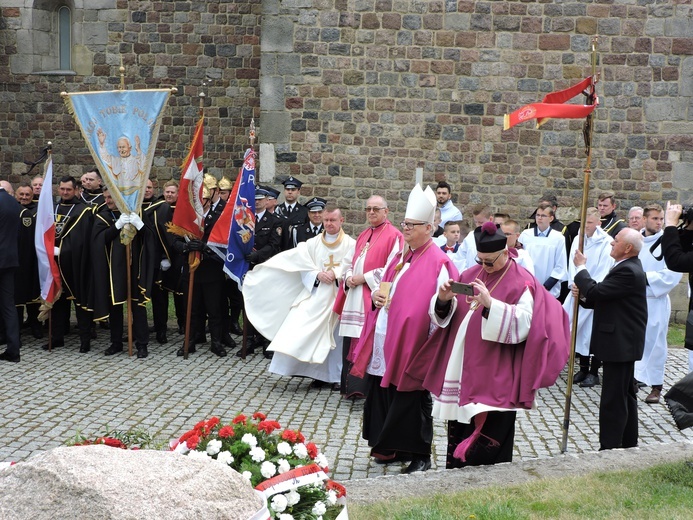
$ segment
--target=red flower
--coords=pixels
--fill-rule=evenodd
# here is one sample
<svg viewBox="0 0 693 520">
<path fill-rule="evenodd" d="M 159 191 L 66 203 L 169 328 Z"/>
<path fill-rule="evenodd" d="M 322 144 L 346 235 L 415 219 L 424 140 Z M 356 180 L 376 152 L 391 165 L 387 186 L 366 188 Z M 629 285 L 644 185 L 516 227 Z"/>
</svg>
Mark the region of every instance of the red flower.
<svg viewBox="0 0 693 520">
<path fill-rule="evenodd" d="M 245 415 L 241 414 L 237 415 L 232 421 L 233 424 L 237 424 L 241 423 L 244 424 L 247 422 L 247 418 Z"/>
<path fill-rule="evenodd" d="M 305 438 L 303 434 L 299 431 L 296 431 L 297 438 L 299 443 L 305 443 Z"/>
<path fill-rule="evenodd" d="M 266 415 L 263 413 L 259 412 L 255 412 L 252 417 L 254 418 L 252 419 L 263 421 L 266 419 Z"/>
<path fill-rule="evenodd" d="M 194 426 L 193 430 L 200 432 L 205 426 L 206 421 L 204 420 L 203 420 L 199 422 Z"/>
<path fill-rule="evenodd" d="M 257 424 L 257 429 L 266 433 L 269 435 L 270 434 L 277 429 L 281 427 L 279 423 L 275 421 L 262 421 Z"/>
<path fill-rule="evenodd" d="M 188 438 L 186 442 L 187 446 L 190 450 L 194 450 L 197 446 L 199 443 L 200 439 L 198 435 L 194 434 Z"/>
<path fill-rule="evenodd" d="M 207 425 L 208 431 L 210 431 L 220 423 L 220 419 L 217 417 L 212 417 L 207 421 Z"/>
<path fill-rule="evenodd" d="M 284 440 L 294 443 L 296 442 L 297 438 L 296 432 L 287 429 L 282 432 L 281 438 Z"/>
<path fill-rule="evenodd" d="M 108 437 L 102 437 L 95 440 L 96 444 L 105 444 L 105 445 L 117 448 L 127 449 L 126 445 L 121 441 L 117 439 Z"/>
<path fill-rule="evenodd" d="M 232 427 L 230 426 L 223 426 L 219 431 L 218 436 L 222 438 L 226 438 L 233 437 L 235 433 Z"/>
<path fill-rule="evenodd" d="M 179 443 L 182 443 L 186 441 L 193 435 L 197 433 L 195 430 L 190 430 L 182 435 L 179 440 Z"/>
<path fill-rule="evenodd" d="M 311 442 L 306 445 L 306 447 L 309 455 L 311 459 L 315 459 L 317 456 L 319 451 L 317 447 L 314 443 Z"/>
</svg>

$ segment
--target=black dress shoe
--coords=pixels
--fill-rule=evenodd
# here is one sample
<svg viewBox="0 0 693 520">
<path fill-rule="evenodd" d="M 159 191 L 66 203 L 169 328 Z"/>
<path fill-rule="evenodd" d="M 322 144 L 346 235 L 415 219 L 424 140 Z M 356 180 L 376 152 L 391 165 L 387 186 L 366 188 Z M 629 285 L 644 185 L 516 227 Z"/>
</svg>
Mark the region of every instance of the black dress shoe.
<svg viewBox="0 0 693 520">
<path fill-rule="evenodd" d="M 341 387 L 340 383 L 333 383 L 332 386 L 332 391 L 341 391 Z"/>
<path fill-rule="evenodd" d="M 222 335 L 222 344 L 226 347 L 230 349 L 234 349 L 237 345 L 235 341 L 230 335 L 229 333 L 226 333 Z"/>
<path fill-rule="evenodd" d="M 319 380 L 314 380 L 310 383 L 309 387 L 312 388 L 321 388 L 329 384 L 329 383 Z"/>
<path fill-rule="evenodd" d="M 118 353 L 123 352 L 123 345 L 121 344 L 113 344 L 103 353 L 107 356 L 109 356 L 114 355 Z"/>
<path fill-rule="evenodd" d="M 81 344 L 79 351 L 81 353 L 88 353 L 90 350 L 90 342 L 88 341 L 82 341 Z"/>
<path fill-rule="evenodd" d="M 243 331 L 239 324 L 237 323 L 233 323 L 230 327 L 230 332 L 235 335 L 241 336 L 243 335 Z"/>
<path fill-rule="evenodd" d="M 600 384 L 600 380 L 599 376 L 591 373 L 589 373 L 585 379 L 581 382 L 580 381 L 579 386 L 582 388 L 590 388 Z"/>
<path fill-rule="evenodd" d="M 147 345 L 143 345 L 141 346 L 137 346 L 137 358 L 142 359 L 148 357 L 148 350 Z"/>
<path fill-rule="evenodd" d="M 185 330 L 184 326 L 179 326 L 178 329 L 178 333 L 179 335 L 183 335 L 185 334 Z"/>
<path fill-rule="evenodd" d="M 573 384 L 578 384 L 586 379 L 588 375 L 588 372 L 585 372 L 581 370 L 576 373 L 575 374 L 573 378 Z"/>
<path fill-rule="evenodd" d="M 188 354 L 195 353 L 196 351 L 196 345 L 194 344 L 190 344 L 188 350 Z M 180 347 L 177 352 L 176 354 L 178 357 L 185 356 L 184 347 Z"/>
<path fill-rule="evenodd" d="M 419 458 L 415 458 L 410 464 L 407 468 L 402 471 L 403 474 L 410 474 L 416 472 L 422 472 L 426 471 L 431 468 L 431 462 L 430 458 L 424 459 Z"/>
<path fill-rule="evenodd" d="M 167 334 L 166 336 L 166 331 L 158 331 L 160 332 L 156 332 L 156 339 L 159 344 L 164 344 L 168 343 Z"/>
<path fill-rule="evenodd" d="M 64 346 L 64 342 L 53 342 L 51 346 L 51 349 L 59 348 Z M 47 344 L 41 347 L 43 350 L 48 351 L 49 349 L 49 345 Z"/>
<path fill-rule="evenodd" d="M 274 352 L 270 351 L 264 351 L 263 354 L 264 358 L 267 359 L 273 359 Z"/>
<path fill-rule="evenodd" d="M 255 349 L 254 347 L 248 347 L 246 351 L 246 356 L 254 355 Z M 236 356 L 238 357 L 242 357 L 242 348 L 236 352 Z"/>
<path fill-rule="evenodd" d="M 0 360 L 5 361 L 12 362 L 16 363 L 20 361 L 20 356 L 19 354 L 15 356 L 10 355 L 7 350 L 6 351 L 0 354 Z"/>
<path fill-rule="evenodd" d="M 215 342 L 214 341 L 210 349 L 212 353 L 220 357 L 226 357 L 227 353 L 224 347 L 221 343 Z"/>
<path fill-rule="evenodd" d="M 43 337 L 43 330 L 39 322 L 35 323 L 31 325 L 31 330 L 32 336 L 36 339 L 42 339 Z"/>
</svg>

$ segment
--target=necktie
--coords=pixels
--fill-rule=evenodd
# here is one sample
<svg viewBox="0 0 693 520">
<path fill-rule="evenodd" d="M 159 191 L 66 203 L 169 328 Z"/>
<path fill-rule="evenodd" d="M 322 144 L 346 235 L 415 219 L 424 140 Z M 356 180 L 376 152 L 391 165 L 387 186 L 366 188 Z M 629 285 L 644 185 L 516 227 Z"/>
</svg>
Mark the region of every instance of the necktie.
<svg viewBox="0 0 693 520">
<path fill-rule="evenodd" d="M 292 209 L 292 207 L 291 206 L 287 206 L 287 216 L 291 215 Z"/>
<path fill-rule="evenodd" d="M 454 252 L 454 246 L 452 247 L 445 246 L 445 252 L 450 251 Z"/>
</svg>

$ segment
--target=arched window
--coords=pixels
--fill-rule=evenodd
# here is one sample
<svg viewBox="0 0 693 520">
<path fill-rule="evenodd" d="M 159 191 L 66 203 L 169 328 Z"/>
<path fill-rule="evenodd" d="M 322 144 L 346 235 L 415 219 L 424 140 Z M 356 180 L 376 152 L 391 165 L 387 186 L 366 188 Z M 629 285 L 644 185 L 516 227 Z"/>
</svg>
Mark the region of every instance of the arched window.
<svg viewBox="0 0 693 520">
<path fill-rule="evenodd" d="M 59 49 L 59 69 L 64 71 L 71 69 L 72 33 L 71 24 L 71 12 L 68 6 L 61 6 L 58 11 L 58 27 Z"/>
</svg>

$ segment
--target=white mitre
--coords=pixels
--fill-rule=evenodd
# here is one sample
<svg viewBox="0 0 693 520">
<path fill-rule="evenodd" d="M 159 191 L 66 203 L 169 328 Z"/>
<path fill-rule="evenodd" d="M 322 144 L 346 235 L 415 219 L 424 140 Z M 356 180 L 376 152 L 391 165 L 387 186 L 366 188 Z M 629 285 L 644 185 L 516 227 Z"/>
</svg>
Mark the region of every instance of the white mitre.
<svg viewBox="0 0 693 520">
<path fill-rule="evenodd" d="M 405 218 L 417 221 L 426 222 L 432 224 L 435 216 L 436 198 L 434 191 L 428 185 L 424 191 L 417 183 L 409 195 Z"/>
</svg>

